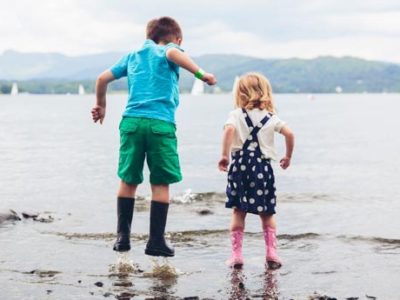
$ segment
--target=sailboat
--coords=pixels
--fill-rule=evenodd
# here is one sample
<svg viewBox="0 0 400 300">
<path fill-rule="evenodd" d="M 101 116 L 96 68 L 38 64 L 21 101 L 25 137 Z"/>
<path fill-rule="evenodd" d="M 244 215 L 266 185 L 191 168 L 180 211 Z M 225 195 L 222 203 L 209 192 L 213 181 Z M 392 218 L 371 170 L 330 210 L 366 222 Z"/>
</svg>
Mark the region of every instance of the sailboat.
<svg viewBox="0 0 400 300">
<path fill-rule="evenodd" d="M 11 94 L 13 96 L 19 95 L 18 94 L 18 87 L 17 83 L 13 83 L 12 86 L 10 95 Z"/>
<path fill-rule="evenodd" d="M 342 93 L 343 90 L 341 86 L 337 86 L 335 89 L 336 93 L 339 93 L 337 94 Z"/>
<path fill-rule="evenodd" d="M 81 95 L 85 95 L 85 90 L 82 84 L 80 84 L 78 90 L 78 94 Z"/>
<path fill-rule="evenodd" d="M 194 82 L 192 87 L 191 94 L 192 95 L 196 96 L 204 94 L 204 82 L 201 80 L 196 78 Z"/>
<path fill-rule="evenodd" d="M 239 82 L 239 76 L 236 76 L 234 80 L 233 86 L 232 89 L 232 93 L 235 93 L 237 87 Z"/>
</svg>

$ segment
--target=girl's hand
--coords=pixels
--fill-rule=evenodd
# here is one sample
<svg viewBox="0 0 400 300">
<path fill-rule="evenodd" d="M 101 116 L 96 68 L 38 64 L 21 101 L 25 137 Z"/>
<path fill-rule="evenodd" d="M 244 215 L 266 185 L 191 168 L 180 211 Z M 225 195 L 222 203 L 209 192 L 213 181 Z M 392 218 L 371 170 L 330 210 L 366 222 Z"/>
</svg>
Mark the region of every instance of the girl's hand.
<svg viewBox="0 0 400 300">
<path fill-rule="evenodd" d="M 205 73 L 202 79 L 205 82 L 209 85 L 214 85 L 218 82 L 217 81 L 214 75 L 210 73 Z"/>
<path fill-rule="evenodd" d="M 100 124 L 102 124 L 105 117 L 105 107 L 104 107 L 97 105 L 91 110 L 91 112 L 93 121 L 96 123 L 98 121 L 100 121 Z"/>
<path fill-rule="evenodd" d="M 284 157 L 280 160 L 280 166 L 283 168 L 281 169 L 286 169 L 290 166 L 290 162 L 291 158 L 286 156 Z"/>
<path fill-rule="evenodd" d="M 220 171 L 222 171 L 227 172 L 229 163 L 229 158 L 227 156 L 223 156 L 220 160 L 218 164 L 218 167 Z"/>
</svg>

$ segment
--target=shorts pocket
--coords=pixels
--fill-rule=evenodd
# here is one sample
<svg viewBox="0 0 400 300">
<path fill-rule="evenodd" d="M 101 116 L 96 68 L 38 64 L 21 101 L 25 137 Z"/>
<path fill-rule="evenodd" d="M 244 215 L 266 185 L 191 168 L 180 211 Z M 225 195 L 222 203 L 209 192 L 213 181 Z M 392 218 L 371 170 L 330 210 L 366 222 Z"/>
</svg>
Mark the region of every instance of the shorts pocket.
<svg viewBox="0 0 400 300">
<path fill-rule="evenodd" d="M 138 127 L 138 125 L 137 120 L 126 118 L 125 118 L 121 120 L 119 127 L 120 131 L 126 133 L 134 133 L 137 131 Z"/>
<path fill-rule="evenodd" d="M 175 136 L 175 128 L 173 125 L 161 124 L 156 124 L 158 125 L 153 125 L 151 128 L 153 134 L 160 136 L 174 138 Z"/>
</svg>

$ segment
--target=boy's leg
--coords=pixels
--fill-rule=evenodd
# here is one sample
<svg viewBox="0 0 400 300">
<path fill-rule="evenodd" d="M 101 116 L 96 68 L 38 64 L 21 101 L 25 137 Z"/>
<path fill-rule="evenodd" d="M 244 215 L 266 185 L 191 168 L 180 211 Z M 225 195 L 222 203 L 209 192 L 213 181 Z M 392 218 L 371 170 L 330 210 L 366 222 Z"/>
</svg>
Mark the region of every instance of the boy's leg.
<svg viewBox="0 0 400 300">
<path fill-rule="evenodd" d="M 138 185 L 132 185 L 124 182 L 121 179 L 120 184 L 118 191 L 118 197 L 124 197 L 131 198 L 135 198 L 135 196 Z"/>
<path fill-rule="evenodd" d="M 246 212 L 244 212 L 238 209 L 234 209 L 233 211 L 231 223 L 230 228 L 230 237 L 232 250 L 231 251 L 231 257 L 226 262 L 229 266 L 234 267 L 241 267 L 243 264 L 242 247 L 244 232 Z"/>
<path fill-rule="evenodd" d="M 159 256 L 174 256 L 174 249 L 166 243 L 164 236 L 169 204 L 169 184 L 179 182 L 182 178 L 177 150 L 177 139 L 175 133 L 176 129 L 174 124 L 158 120 L 152 120 L 149 130 L 147 154 L 147 161 L 150 172 L 150 182 L 152 186 L 152 198 L 150 216 L 150 230 L 149 239 L 145 251 L 146 255 Z"/>
<path fill-rule="evenodd" d="M 121 181 L 120 186 L 118 191 L 117 206 L 117 213 L 118 219 L 117 232 L 118 236 L 113 248 L 116 252 L 117 251 L 121 252 L 130 250 L 130 240 L 131 226 L 133 215 L 135 199 L 135 195 L 137 187 L 137 185 L 131 185 Z"/>
<path fill-rule="evenodd" d="M 143 120 L 136 118 L 122 118 L 120 125 L 120 143 L 119 156 L 118 175 L 121 180 L 120 186 L 118 192 L 117 206 L 118 222 L 117 230 L 118 236 L 114 246 L 115 251 L 130 251 L 130 241 L 131 225 L 133 216 L 136 188 L 144 180 L 142 175 L 146 146 L 146 129 Z"/>
<path fill-rule="evenodd" d="M 152 193 L 152 199 L 150 213 L 150 230 L 149 239 L 146 246 L 145 252 L 147 255 L 158 256 L 174 256 L 174 249 L 166 243 L 164 236 L 168 212 L 169 204 L 169 185 L 151 185 Z"/>
<path fill-rule="evenodd" d="M 270 269 L 277 269 L 281 267 L 282 263 L 280 259 L 277 254 L 277 249 L 276 228 L 276 224 L 275 220 L 274 215 L 268 214 L 260 214 L 262 225 L 264 238 L 266 249 L 266 261 Z"/>
</svg>

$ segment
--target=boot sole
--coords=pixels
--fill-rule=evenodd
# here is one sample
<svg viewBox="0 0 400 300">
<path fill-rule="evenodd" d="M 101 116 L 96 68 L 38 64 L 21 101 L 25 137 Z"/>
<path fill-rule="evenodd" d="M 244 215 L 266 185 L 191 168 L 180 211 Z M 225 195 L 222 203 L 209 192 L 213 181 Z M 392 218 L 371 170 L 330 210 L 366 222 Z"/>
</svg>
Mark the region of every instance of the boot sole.
<svg viewBox="0 0 400 300">
<path fill-rule="evenodd" d="M 113 250 L 117 252 L 126 252 L 131 250 L 131 247 L 129 246 L 118 246 L 114 245 Z"/>
<path fill-rule="evenodd" d="M 155 256 L 172 257 L 174 256 L 174 252 L 173 254 L 163 251 L 150 249 L 145 249 L 145 253 L 146 255 Z"/>
<path fill-rule="evenodd" d="M 281 268 L 282 264 L 274 261 L 267 261 L 268 268 L 272 270 L 275 270 Z"/>
</svg>

